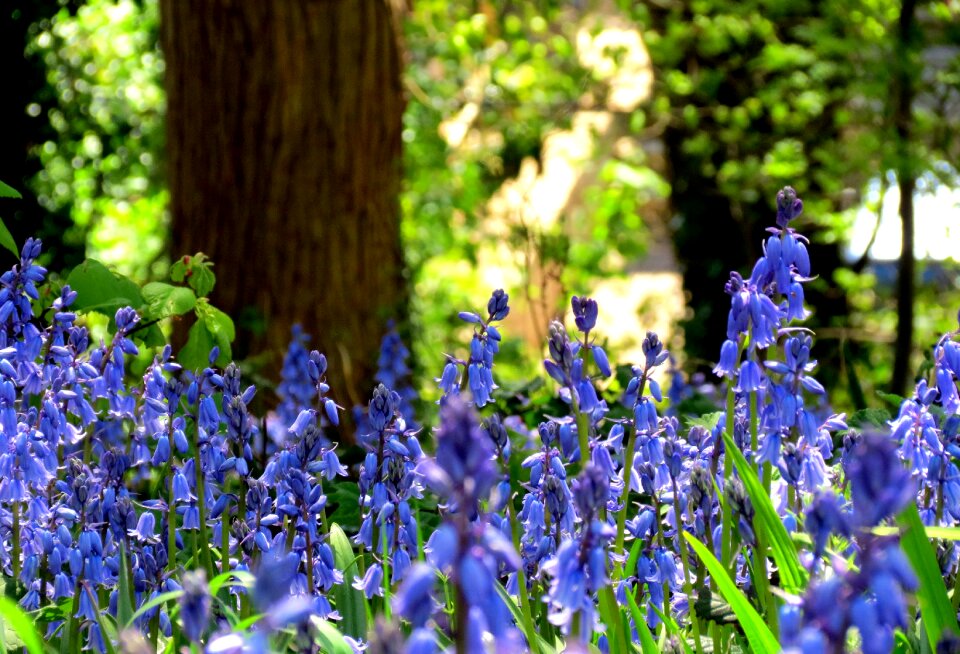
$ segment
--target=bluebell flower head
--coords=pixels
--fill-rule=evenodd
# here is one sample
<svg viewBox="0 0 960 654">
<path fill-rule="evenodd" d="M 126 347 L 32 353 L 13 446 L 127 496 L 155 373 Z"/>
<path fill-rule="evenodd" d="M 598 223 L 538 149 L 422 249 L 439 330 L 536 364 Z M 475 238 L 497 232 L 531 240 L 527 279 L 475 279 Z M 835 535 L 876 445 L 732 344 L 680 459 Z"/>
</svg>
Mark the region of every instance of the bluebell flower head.
<svg viewBox="0 0 960 654">
<path fill-rule="evenodd" d="M 610 477 L 598 466 L 590 461 L 579 476 L 572 482 L 572 493 L 578 514 L 582 520 L 588 521 L 598 514 L 599 510 L 605 506 L 610 492 Z"/>
<path fill-rule="evenodd" d="M 210 615 L 211 599 L 205 573 L 201 570 L 187 571 L 181 579 L 183 593 L 180 598 L 180 618 L 184 634 L 190 641 L 195 643 L 199 642 L 202 635 L 207 626 Z"/>
<path fill-rule="evenodd" d="M 655 332 L 648 331 L 641 345 L 641 348 L 645 358 L 645 365 L 648 370 L 658 366 L 668 359 L 669 353 L 664 347 L 658 336 Z"/>
<path fill-rule="evenodd" d="M 786 228 L 789 222 L 801 215 L 803 208 L 803 203 L 797 196 L 796 192 L 791 186 L 786 186 L 777 193 L 777 225 L 781 228 Z"/>
<path fill-rule="evenodd" d="M 490 322 L 497 321 L 501 321 L 506 318 L 509 313 L 510 309 L 508 305 L 509 297 L 502 289 L 496 289 L 488 302 L 487 308 Z"/>
<path fill-rule="evenodd" d="M 855 521 L 861 526 L 870 527 L 879 525 L 883 521 L 897 514 L 915 497 L 916 487 L 908 471 L 904 468 L 898 455 L 896 446 L 889 436 L 876 433 L 864 433 L 853 452 L 847 472 L 850 483 Z"/>
<path fill-rule="evenodd" d="M 576 325 L 579 331 L 587 334 L 595 327 L 598 316 L 598 306 L 595 300 L 584 296 L 583 297 L 573 296 L 571 303 Z"/>
<path fill-rule="evenodd" d="M 396 613 L 411 623 L 414 628 L 424 627 L 438 605 L 432 594 L 436 584 L 436 573 L 433 568 L 426 564 L 418 562 L 410 567 L 403 581 L 398 588 L 393 598 L 393 608 Z"/>
<path fill-rule="evenodd" d="M 438 491 L 453 499 L 467 501 L 472 508 L 480 498 L 486 496 L 497 480 L 497 473 L 493 458 L 494 454 L 493 444 L 482 432 L 474 410 L 454 395 L 441 408 L 435 462 L 425 467 L 426 479 L 433 484 Z"/>
</svg>

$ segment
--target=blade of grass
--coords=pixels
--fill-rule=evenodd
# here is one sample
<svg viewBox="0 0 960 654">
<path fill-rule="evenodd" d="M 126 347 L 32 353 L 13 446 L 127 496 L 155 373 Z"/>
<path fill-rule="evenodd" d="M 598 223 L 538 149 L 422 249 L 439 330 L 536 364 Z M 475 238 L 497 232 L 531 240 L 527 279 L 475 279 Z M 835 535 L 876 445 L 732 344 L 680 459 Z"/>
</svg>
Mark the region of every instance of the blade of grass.
<svg viewBox="0 0 960 654">
<path fill-rule="evenodd" d="M 752 652 L 756 654 L 765 654 L 779 652 L 780 648 L 777 639 L 757 611 L 730 578 L 722 564 L 714 556 L 705 545 L 690 534 L 685 532 L 684 536 L 701 559 L 716 583 L 718 589 L 730 605 L 746 635 Z"/>
<path fill-rule="evenodd" d="M 922 621 L 929 640 L 932 651 L 936 651 L 941 636 L 948 632 L 959 633 L 955 612 L 948 597 L 946 587 L 934 551 L 925 531 L 916 505 L 912 503 L 898 516 L 898 522 L 903 528 L 901 539 L 901 546 L 917 576 L 919 584 L 917 596 L 920 607 Z"/>
<path fill-rule="evenodd" d="M 771 553 L 780 573 L 781 586 L 789 593 L 800 593 L 805 589 L 807 582 L 807 574 L 801 565 L 798 555 L 791 538 L 756 473 L 730 436 L 724 432 L 723 437 L 726 454 L 731 457 L 741 479 L 754 507 L 756 514 L 770 547 Z"/>
<path fill-rule="evenodd" d="M 250 573 L 243 570 L 230 570 L 214 577 L 208 584 L 209 592 L 213 595 L 217 595 L 222 587 L 229 586 L 238 586 L 246 588 L 252 588 L 255 582 L 255 577 Z"/>
<path fill-rule="evenodd" d="M 336 567 L 343 573 L 345 583 L 334 586 L 333 594 L 336 607 L 342 618 L 342 626 L 343 632 L 355 638 L 365 638 L 367 633 L 367 601 L 363 592 L 354 588 L 351 582 L 350 570 L 357 565 L 357 559 L 354 554 L 350 541 L 339 525 L 333 523 L 330 527 L 329 538 L 334 557 Z"/>
<path fill-rule="evenodd" d="M 316 629 L 317 635 L 317 640 L 320 647 L 320 651 L 330 654 L 353 654 L 353 650 L 344 639 L 343 634 L 334 627 L 330 622 L 314 617 L 311 621 Z"/>
<path fill-rule="evenodd" d="M 130 570 L 125 545 L 121 540 L 120 545 L 120 568 L 118 581 L 117 612 L 116 616 L 118 625 L 122 626 L 126 626 L 130 624 L 133 613 L 133 587 L 131 581 Z"/>
<path fill-rule="evenodd" d="M 43 642 L 36 630 L 32 620 L 14 601 L 4 596 L 0 596 L 0 619 L 13 630 L 22 642 L 23 646 L 29 654 L 44 654 Z"/>
<path fill-rule="evenodd" d="M 152 609 L 165 603 L 178 600 L 183 593 L 183 590 L 175 590 L 160 594 L 141 605 L 134 613 L 131 618 L 131 623 Z"/>
<path fill-rule="evenodd" d="M 639 637 L 642 654 L 659 654 L 659 649 L 640 609 L 631 593 L 627 593 L 627 597 L 630 611 Z"/>
<path fill-rule="evenodd" d="M 502 584 L 496 583 L 496 589 L 501 598 L 509 610 L 516 623 L 520 627 L 528 641 L 532 642 L 535 640 L 540 651 L 544 654 L 556 654 L 556 649 L 551 645 L 536 631 L 530 632 L 525 629 L 523 618 L 519 608 Z"/>
</svg>

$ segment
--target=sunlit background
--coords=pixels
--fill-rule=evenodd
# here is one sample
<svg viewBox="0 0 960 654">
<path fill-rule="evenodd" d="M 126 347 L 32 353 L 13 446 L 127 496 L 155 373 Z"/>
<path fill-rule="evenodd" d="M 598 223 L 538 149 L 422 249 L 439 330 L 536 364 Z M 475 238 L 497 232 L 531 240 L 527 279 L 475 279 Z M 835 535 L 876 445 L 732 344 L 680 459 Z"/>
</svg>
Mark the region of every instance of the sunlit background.
<svg viewBox="0 0 960 654">
<path fill-rule="evenodd" d="M 889 381 L 896 323 L 896 280 L 901 248 L 896 155 L 891 139 L 889 59 L 896 49 L 897 3 L 880 0 L 823 3 L 765 2 L 460 2 L 414 0 L 406 21 L 403 235 L 413 292 L 416 360 L 423 371 L 436 371 L 456 310 L 480 303 L 492 287 L 505 286 L 515 300 L 513 335 L 542 343 L 549 319 L 562 313 L 571 293 L 590 293 L 601 303 L 600 330 L 625 361 L 633 358 L 647 328 L 659 331 L 689 371 L 709 367 L 723 337 L 712 326 L 724 304 L 723 285 L 731 267 L 746 273 L 772 216 L 775 189 L 793 183 L 807 202 L 807 214 L 797 227 L 826 249 L 815 250 L 814 306 L 827 357 L 840 360 L 852 377 L 833 380 L 843 401 L 856 404 Z M 170 260 L 164 172 L 164 73 L 156 0 L 90 0 L 67 5 L 29 25 L 26 56 L 43 71 L 44 85 L 20 107 L 43 137 L 29 149 L 39 168 L 26 182 L 54 226 L 43 234 L 63 262 L 75 262 L 84 252 L 141 281 L 165 276 Z M 960 190 L 955 167 L 960 130 L 957 2 L 923 5 L 915 58 L 918 80 L 910 155 L 918 172 L 915 199 L 917 276 L 915 366 L 935 335 L 954 326 L 960 301 Z M 521 380 L 538 366 L 507 344 L 503 375 Z M 708 308 L 699 289 L 711 289 L 717 304 Z"/>
</svg>

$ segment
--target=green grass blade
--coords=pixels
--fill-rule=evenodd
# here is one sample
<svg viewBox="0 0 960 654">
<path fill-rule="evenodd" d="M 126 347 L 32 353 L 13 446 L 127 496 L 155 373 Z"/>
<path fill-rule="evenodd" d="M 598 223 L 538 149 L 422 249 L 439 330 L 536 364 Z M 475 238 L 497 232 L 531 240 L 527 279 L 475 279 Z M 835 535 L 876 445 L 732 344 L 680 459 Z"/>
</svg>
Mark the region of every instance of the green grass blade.
<svg viewBox="0 0 960 654">
<path fill-rule="evenodd" d="M 642 654 L 660 654 L 659 649 L 653 636 L 649 629 L 642 611 L 631 594 L 627 592 L 627 597 L 630 611 L 639 637 L 641 650 Z"/>
<path fill-rule="evenodd" d="M 29 654 L 44 654 L 43 642 L 35 628 L 34 622 L 14 601 L 4 596 L 0 596 L 0 620 L 16 634 Z"/>
<path fill-rule="evenodd" d="M 688 541 L 708 570 L 719 590 L 731 607 L 737 617 L 750 645 L 751 651 L 755 654 L 772 654 L 781 650 L 776 637 L 771 631 L 760 615 L 731 579 L 721 563 L 713 555 L 706 546 L 689 533 L 684 532 L 684 536 Z"/>
<path fill-rule="evenodd" d="M 97 612 L 97 619 L 101 630 L 101 634 L 105 649 L 105 654 L 116 654 L 116 649 L 113 643 L 119 641 L 118 634 L 118 630 L 109 614 L 102 610 Z"/>
<path fill-rule="evenodd" d="M 954 541 L 960 541 L 960 527 L 924 526 L 924 533 L 928 539 L 932 539 Z M 901 528 L 889 526 L 879 526 L 869 530 L 871 533 L 880 536 L 884 536 L 897 535 L 901 533 Z"/>
<path fill-rule="evenodd" d="M 769 542 L 771 553 L 780 573 L 781 586 L 789 593 L 800 593 L 806 588 L 807 574 L 801 564 L 792 540 L 756 473 L 745 457 L 730 437 L 724 431 L 723 438 L 727 456 L 731 456 L 740 477 L 755 509 L 756 517 Z"/>
<path fill-rule="evenodd" d="M 165 603 L 178 600 L 183 593 L 182 589 L 162 593 L 146 602 L 137 609 L 131 618 L 131 623 L 155 607 Z"/>
<path fill-rule="evenodd" d="M 333 593 L 336 608 L 342 617 L 341 626 L 344 633 L 355 638 L 365 638 L 367 634 L 367 601 L 363 592 L 353 587 L 352 582 L 352 576 L 359 576 L 356 559 L 350 541 L 339 525 L 334 523 L 330 525 L 329 541 L 334 554 L 335 565 L 343 574 L 345 583 L 334 586 Z"/>
<path fill-rule="evenodd" d="M 945 632 L 960 633 L 935 554 L 915 504 L 911 503 L 898 517 L 898 521 L 902 528 L 901 545 L 917 576 L 919 584 L 917 595 L 923 625 L 929 639 L 932 651 L 936 651 L 937 643 Z"/>
<path fill-rule="evenodd" d="M 214 577 L 208 584 L 208 588 L 211 595 L 217 595 L 221 589 L 226 586 L 238 586 L 246 588 L 252 588 L 255 582 L 255 577 L 251 573 L 241 570 L 230 570 Z"/>
<path fill-rule="evenodd" d="M 118 582 L 117 611 L 117 623 L 121 628 L 131 625 L 133 613 L 133 586 L 131 580 L 129 564 L 124 543 L 120 541 L 120 568 Z"/>
<path fill-rule="evenodd" d="M 317 637 L 317 643 L 320 647 L 320 651 L 329 654 L 353 654 L 353 650 L 346 642 L 342 633 L 331 623 L 314 616 L 310 621 L 316 629 Z"/>
<path fill-rule="evenodd" d="M 523 633 L 528 642 L 536 642 L 540 651 L 544 654 L 556 654 L 556 648 L 551 645 L 537 632 L 528 632 L 524 627 L 524 623 L 522 614 L 519 608 L 502 584 L 496 583 L 496 589 L 501 598 L 511 613 L 516 623 Z"/>
<path fill-rule="evenodd" d="M 634 541 L 624 568 L 625 572 L 628 576 L 634 572 L 636 568 L 636 565 L 645 543 L 641 538 L 634 539 Z"/>
</svg>

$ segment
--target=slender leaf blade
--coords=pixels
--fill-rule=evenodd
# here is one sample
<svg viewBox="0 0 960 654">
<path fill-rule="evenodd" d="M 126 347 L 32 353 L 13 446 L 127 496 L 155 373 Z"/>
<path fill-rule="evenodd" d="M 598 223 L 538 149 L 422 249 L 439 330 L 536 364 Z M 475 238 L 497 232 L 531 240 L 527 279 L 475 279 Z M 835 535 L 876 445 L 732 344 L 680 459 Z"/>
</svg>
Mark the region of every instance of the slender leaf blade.
<svg viewBox="0 0 960 654">
<path fill-rule="evenodd" d="M 2 181 L 0 181 L 0 198 L 5 198 L 22 199 L 22 195 L 15 189 Z"/>
<path fill-rule="evenodd" d="M 320 651 L 330 654 L 353 654 L 353 650 L 344 639 L 343 635 L 332 623 L 314 616 L 311 621 L 316 629 L 318 643 L 320 646 Z"/>
<path fill-rule="evenodd" d="M 524 621 L 519 608 L 502 584 L 497 581 L 496 590 L 507 607 L 516 623 L 524 633 L 528 642 L 536 642 L 540 651 L 544 654 L 556 654 L 557 649 L 550 644 L 537 632 L 527 633 L 524 627 Z"/>
<path fill-rule="evenodd" d="M 130 573 L 129 564 L 124 543 L 120 541 L 120 561 L 121 565 L 119 573 L 117 603 L 117 623 L 122 628 L 129 626 L 132 622 L 132 617 L 134 612 L 133 605 L 133 587 Z"/>
<path fill-rule="evenodd" d="M 915 504 L 911 503 L 898 517 L 898 522 L 904 529 L 901 538 L 901 546 L 917 576 L 919 584 L 917 595 L 923 624 L 933 651 L 935 651 L 937 643 L 946 632 L 960 633 L 957 622 L 937 560 Z"/>
<path fill-rule="evenodd" d="M 732 457 L 735 466 L 754 507 L 758 519 L 769 541 L 772 556 L 780 572 L 781 586 L 789 593 L 800 593 L 806 588 L 807 574 L 801 564 L 792 540 L 756 473 L 730 436 L 723 431 L 726 455 Z"/>
<path fill-rule="evenodd" d="M 750 645 L 751 651 L 757 654 L 765 654 L 779 652 L 780 648 L 777 639 L 760 615 L 731 579 L 721 563 L 706 546 L 689 533 L 684 531 L 684 536 L 707 568 L 719 590 L 730 605 L 737 617 Z"/>
<path fill-rule="evenodd" d="M 134 621 L 151 610 L 153 608 L 169 602 L 178 600 L 183 593 L 182 589 L 162 593 L 152 598 L 140 606 L 133 614 L 131 621 Z"/>
<path fill-rule="evenodd" d="M 627 597 L 630 611 L 639 637 L 642 654 L 659 654 L 659 649 L 642 613 L 633 596 L 627 592 Z"/>
<path fill-rule="evenodd" d="M 11 252 L 16 257 L 20 257 L 20 252 L 17 247 L 16 242 L 11 233 L 2 220 L 0 220 L 0 245 Z"/>
<path fill-rule="evenodd" d="M 13 630 L 22 642 L 23 646 L 29 654 L 44 654 L 43 642 L 40 637 L 31 618 L 12 600 L 4 596 L 0 596 L 0 619 Z"/>
<path fill-rule="evenodd" d="M 356 559 L 350 541 L 338 524 L 332 524 L 330 528 L 330 538 L 329 542 L 334 554 L 335 565 L 343 574 L 345 583 L 334 586 L 333 591 L 335 605 L 342 618 L 341 624 L 344 633 L 355 638 L 365 638 L 367 633 L 367 601 L 363 592 L 353 587 L 351 580 L 352 575 L 358 572 L 356 565 Z"/>
</svg>

